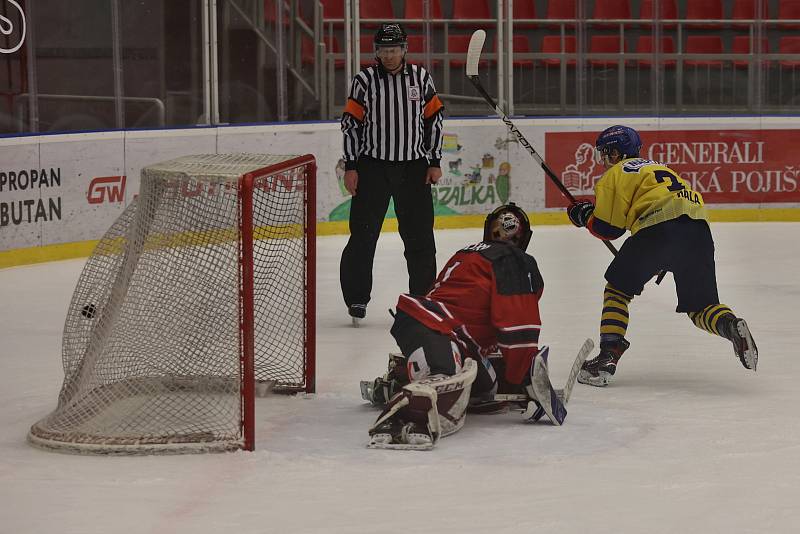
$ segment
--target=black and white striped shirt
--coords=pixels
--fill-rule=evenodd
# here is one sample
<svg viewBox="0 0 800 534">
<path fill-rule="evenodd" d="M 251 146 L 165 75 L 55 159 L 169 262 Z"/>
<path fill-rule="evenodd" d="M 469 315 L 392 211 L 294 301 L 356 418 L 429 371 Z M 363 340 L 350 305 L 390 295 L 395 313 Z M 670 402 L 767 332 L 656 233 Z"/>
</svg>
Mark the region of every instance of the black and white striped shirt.
<svg viewBox="0 0 800 534">
<path fill-rule="evenodd" d="M 431 166 L 439 166 L 442 142 L 442 113 L 443 105 L 438 97 L 430 74 L 421 66 L 406 63 L 398 73 L 392 75 L 377 65 L 364 68 L 353 79 L 341 123 L 344 136 L 344 157 L 347 170 L 355 169 L 358 158 L 364 156 L 390 161 L 408 161 L 428 157 Z"/>
</svg>

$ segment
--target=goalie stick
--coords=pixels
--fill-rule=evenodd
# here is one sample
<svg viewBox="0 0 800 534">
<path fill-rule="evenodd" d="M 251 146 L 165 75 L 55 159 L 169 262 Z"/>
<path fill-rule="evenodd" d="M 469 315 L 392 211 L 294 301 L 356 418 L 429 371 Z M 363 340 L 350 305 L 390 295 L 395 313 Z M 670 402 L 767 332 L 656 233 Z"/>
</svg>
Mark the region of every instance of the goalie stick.
<svg viewBox="0 0 800 534">
<path fill-rule="evenodd" d="M 362 399 L 377 407 L 383 407 L 388 399 L 394 395 L 400 386 L 395 390 L 389 381 L 381 378 L 377 380 L 360 380 L 360 388 Z M 563 388 L 554 390 L 565 406 L 569 400 L 579 372 L 583 363 L 588 357 L 594 347 L 592 339 L 586 339 L 577 354 L 571 367 L 570 372 Z M 493 398 L 485 400 L 483 404 L 495 403 L 516 402 L 521 403 L 530 400 L 526 394 L 495 394 Z M 399 354 L 390 354 L 390 358 L 397 359 L 404 358 Z M 376 391 L 376 386 L 381 389 L 381 391 Z"/>
<path fill-rule="evenodd" d="M 563 388 L 553 390 L 550 384 L 547 366 L 547 347 L 543 347 L 536 359 L 532 371 L 532 383 L 538 396 L 550 404 L 550 414 L 543 404 L 534 402 L 526 394 L 503 395 L 499 394 L 494 397 L 494 401 L 504 401 L 520 403 L 528 403 L 524 405 L 520 404 L 519 410 L 524 412 L 525 419 L 535 423 L 546 413 L 556 423 L 554 407 L 561 403 L 561 409 L 566 406 L 571 396 L 577 377 L 582 365 L 594 348 L 594 342 L 590 339 L 586 339 L 576 355 Z M 556 399 L 550 398 L 550 390 L 555 394 Z"/>
<path fill-rule="evenodd" d="M 481 84 L 478 74 L 479 60 L 486 37 L 486 32 L 480 28 L 472 34 L 468 48 L 466 63 L 466 75 L 478 92 L 488 104 L 499 116 L 506 126 L 509 132 L 515 136 L 518 141 L 539 164 L 547 176 L 551 180 L 570 203 L 575 203 L 576 199 L 556 175 L 547 165 L 545 161 L 504 112 L 499 107 Z M 601 240 L 613 255 L 617 255 L 617 248 L 607 240 Z M 659 284 L 667 272 L 661 270 L 655 283 Z"/>
</svg>

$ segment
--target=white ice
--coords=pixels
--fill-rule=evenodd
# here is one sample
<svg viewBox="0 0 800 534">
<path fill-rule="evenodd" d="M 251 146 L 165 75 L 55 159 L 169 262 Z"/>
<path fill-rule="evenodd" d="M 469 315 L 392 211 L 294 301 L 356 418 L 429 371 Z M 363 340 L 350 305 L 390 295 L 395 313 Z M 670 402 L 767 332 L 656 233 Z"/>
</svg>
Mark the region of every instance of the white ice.
<svg viewBox="0 0 800 534">
<path fill-rule="evenodd" d="M 604 389 L 576 385 L 564 427 L 522 424 L 516 414 L 468 417 L 465 428 L 427 453 L 366 450 L 367 428 L 378 414 L 360 400 L 358 381 L 382 374 L 394 343 L 388 332 L 391 308 L 408 281 L 398 234 L 382 235 L 375 270 L 375 290 L 363 327 L 352 329 L 338 290 L 338 258 L 346 239 L 343 235 L 318 239 L 318 394 L 310 398 L 272 396 L 257 400 L 257 451 L 224 454 L 151 457 L 89 457 L 43 452 L 24 441 L 30 425 L 53 409 L 61 382 L 60 341 L 65 310 L 84 261 L 76 260 L 1 270 L 0 280 L 0 533 L 336 533 L 375 532 L 498 533 L 800 533 L 800 390 L 798 249 L 793 244 L 800 232 L 800 223 L 722 223 L 714 225 L 720 298 L 748 321 L 761 351 L 758 373 L 743 369 L 727 341 L 697 330 L 684 315 L 674 314 L 675 298 L 671 276 L 659 287 L 651 283 L 631 304 L 630 347 L 611 386 Z M 562 226 L 536 228 L 531 248 L 545 277 L 542 342 L 551 346 L 551 374 L 556 385 L 564 379 L 574 353 L 586 337 L 596 338 L 608 251 L 586 233 Z M 439 265 L 461 246 L 479 240 L 479 229 L 438 231 Z"/>
</svg>

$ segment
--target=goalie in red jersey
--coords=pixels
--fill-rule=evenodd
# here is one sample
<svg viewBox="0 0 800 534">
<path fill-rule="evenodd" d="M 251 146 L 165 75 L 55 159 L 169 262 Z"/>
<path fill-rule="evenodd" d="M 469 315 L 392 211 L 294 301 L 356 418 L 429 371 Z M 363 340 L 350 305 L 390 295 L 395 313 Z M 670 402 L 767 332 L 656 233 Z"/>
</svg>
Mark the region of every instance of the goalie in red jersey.
<svg viewBox="0 0 800 534">
<path fill-rule="evenodd" d="M 464 247 L 449 260 L 439 274 L 431 290 L 424 296 L 404 294 L 399 297 L 395 319 L 391 332 L 402 352 L 391 361 L 389 373 L 372 383 L 364 397 L 378 405 L 385 405 L 384 411 L 370 430 L 372 448 L 430 448 L 437 439 L 461 429 L 470 398 L 493 398 L 499 383 L 507 389 L 524 394 L 529 388 L 532 363 L 537 352 L 541 324 L 538 304 L 544 284 L 535 259 L 526 253 L 532 234 L 528 218 L 523 210 L 511 203 L 494 210 L 485 220 L 483 241 Z M 497 364 L 499 378 L 487 355 L 499 351 L 502 356 Z M 432 385 L 438 394 L 426 395 L 422 389 Z"/>
</svg>

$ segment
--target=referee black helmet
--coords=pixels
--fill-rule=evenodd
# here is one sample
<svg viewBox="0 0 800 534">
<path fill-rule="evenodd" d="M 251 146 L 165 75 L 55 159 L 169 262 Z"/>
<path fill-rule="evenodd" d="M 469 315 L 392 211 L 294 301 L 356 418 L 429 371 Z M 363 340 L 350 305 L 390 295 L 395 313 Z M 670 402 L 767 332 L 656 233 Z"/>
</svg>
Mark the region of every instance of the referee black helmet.
<svg viewBox="0 0 800 534">
<path fill-rule="evenodd" d="M 402 26 L 398 23 L 383 23 L 374 36 L 374 44 L 376 48 L 381 47 L 392 47 L 396 46 L 405 47 L 407 44 L 407 35 Z"/>
</svg>

